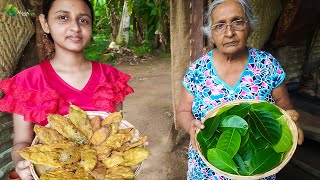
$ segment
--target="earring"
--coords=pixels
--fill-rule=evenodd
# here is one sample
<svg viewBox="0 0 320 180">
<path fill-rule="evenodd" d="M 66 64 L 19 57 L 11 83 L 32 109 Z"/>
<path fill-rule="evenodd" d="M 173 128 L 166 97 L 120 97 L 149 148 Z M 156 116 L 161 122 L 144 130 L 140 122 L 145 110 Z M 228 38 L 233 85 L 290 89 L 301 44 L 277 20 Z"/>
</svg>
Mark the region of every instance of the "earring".
<svg viewBox="0 0 320 180">
<path fill-rule="evenodd" d="M 55 53 L 54 45 L 53 44 L 50 40 L 47 33 L 44 33 L 42 39 L 44 47 L 45 55 L 45 59 L 52 59 L 54 57 Z"/>
</svg>

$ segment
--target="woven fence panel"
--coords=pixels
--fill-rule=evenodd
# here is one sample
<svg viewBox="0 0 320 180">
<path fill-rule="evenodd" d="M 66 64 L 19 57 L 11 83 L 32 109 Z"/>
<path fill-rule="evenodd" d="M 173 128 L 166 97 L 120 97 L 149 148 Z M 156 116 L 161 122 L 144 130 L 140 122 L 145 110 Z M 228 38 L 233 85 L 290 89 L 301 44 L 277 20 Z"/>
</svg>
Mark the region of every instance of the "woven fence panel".
<svg viewBox="0 0 320 180">
<path fill-rule="evenodd" d="M 22 52 L 35 31 L 31 20 L 26 13 L 27 12 L 22 3 L 22 1 L 12 0 L 1 0 L 0 7 L 0 50 L 1 48 L 0 55 L 0 79 L 8 78 L 8 77 L 12 76 L 20 57 Z M 19 14 L 22 12 L 24 14 Z"/>
<path fill-rule="evenodd" d="M 250 36 L 247 44 L 251 47 L 261 49 L 269 38 L 270 36 L 275 22 L 279 16 L 281 12 L 282 7 L 281 2 L 280 0 L 249 0 L 252 9 L 257 21 L 257 25 L 253 32 Z"/>
</svg>

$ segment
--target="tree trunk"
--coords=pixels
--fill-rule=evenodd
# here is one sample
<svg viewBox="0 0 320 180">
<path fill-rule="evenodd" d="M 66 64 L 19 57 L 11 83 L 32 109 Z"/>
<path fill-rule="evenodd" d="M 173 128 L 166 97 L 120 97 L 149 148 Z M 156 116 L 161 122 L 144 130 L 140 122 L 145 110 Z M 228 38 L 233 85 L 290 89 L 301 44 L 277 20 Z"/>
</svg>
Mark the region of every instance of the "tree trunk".
<svg viewBox="0 0 320 180">
<path fill-rule="evenodd" d="M 128 13 L 128 10 L 127 1 L 125 1 L 123 7 L 122 17 L 121 20 L 117 37 L 116 42 L 116 44 L 127 47 L 129 42 L 130 23 L 130 17 Z"/>
<path fill-rule="evenodd" d="M 110 16 L 110 25 L 111 23 L 110 30 L 110 40 L 112 41 L 116 41 L 116 39 L 118 32 L 118 28 L 120 24 L 120 15 L 118 9 L 118 8 L 123 6 L 123 1 L 120 1 L 116 3 L 114 1 L 110 0 L 109 1 L 106 5 L 108 10 L 110 13 L 109 18 Z"/>
<path fill-rule="evenodd" d="M 135 14 L 132 14 L 133 19 L 134 17 L 133 22 L 133 30 L 134 44 L 136 45 L 140 45 L 143 39 L 143 37 L 141 27 L 139 22 L 135 16 Z"/>
</svg>

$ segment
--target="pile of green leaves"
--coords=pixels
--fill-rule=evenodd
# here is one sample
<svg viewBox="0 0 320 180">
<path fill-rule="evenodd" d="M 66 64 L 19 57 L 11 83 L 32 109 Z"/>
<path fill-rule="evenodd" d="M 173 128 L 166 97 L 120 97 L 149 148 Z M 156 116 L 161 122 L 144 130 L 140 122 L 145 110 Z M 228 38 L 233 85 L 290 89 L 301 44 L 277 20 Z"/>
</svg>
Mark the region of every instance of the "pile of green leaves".
<svg viewBox="0 0 320 180">
<path fill-rule="evenodd" d="M 222 171 L 237 175 L 248 176 L 264 173 L 274 168 L 281 163 L 285 154 L 293 145 L 292 135 L 285 118 L 281 111 L 273 104 L 265 102 L 252 103 L 254 104 L 244 103 L 236 105 L 229 105 L 222 108 L 213 117 L 209 118 L 204 122 L 205 128 L 197 133 L 197 140 L 201 148 L 201 151 L 204 157 L 214 166 Z"/>
</svg>

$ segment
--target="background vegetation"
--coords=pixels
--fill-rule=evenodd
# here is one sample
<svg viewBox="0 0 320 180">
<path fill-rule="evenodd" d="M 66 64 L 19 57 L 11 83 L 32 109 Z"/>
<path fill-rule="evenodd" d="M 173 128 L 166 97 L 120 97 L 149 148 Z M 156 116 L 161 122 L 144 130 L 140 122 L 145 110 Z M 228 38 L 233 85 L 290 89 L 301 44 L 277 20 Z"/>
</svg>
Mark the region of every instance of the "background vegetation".
<svg viewBox="0 0 320 180">
<path fill-rule="evenodd" d="M 170 38 L 169 31 L 170 13 L 169 0 L 90 0 L 93 6 L 95 12 L 95 16 L 93 32 L 93 41 L 85 50 L 86 57 L 93 59 L 98 59 L 101 54 L 103 54 L 108 47 L 110 43 L 116 39 L 118 33 L 121 20 L 124 2 L 126 1 L 128 5 L 128 10 L 130 17 L 130 40 L 127 48 L 132 49 L 136 55 L 144 55 L 158 52 L 165 53 L 169 53 Z"/>
</svg>

